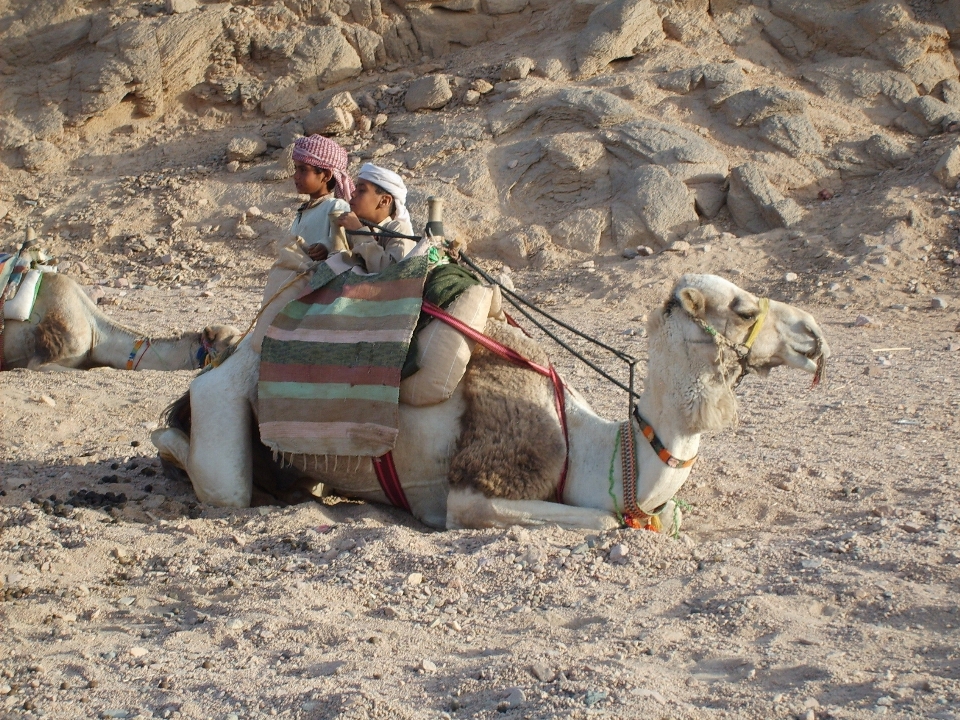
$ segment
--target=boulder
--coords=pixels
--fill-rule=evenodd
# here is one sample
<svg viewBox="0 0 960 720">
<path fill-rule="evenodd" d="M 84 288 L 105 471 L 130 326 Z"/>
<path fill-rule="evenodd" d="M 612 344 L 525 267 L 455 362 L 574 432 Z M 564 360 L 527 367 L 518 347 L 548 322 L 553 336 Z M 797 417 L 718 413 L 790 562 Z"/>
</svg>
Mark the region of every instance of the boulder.
<svg viewBox="0 0 960 720">
<path fill-rule="evenodd" d="M 23 145 L 20 149 L 23 167 L 30 172 L 50 172 L 65 166 L 67 159 L 56 145 L 48 141 L 38 140 Z"/>
<path fill-rule="evenodd" d="M 901 142 L 884 135 L 876 134 L 864 141 L 864 152 L 881 168 L 895 167 L 909 160 L 912 156 L 910 149 Z"/>
<path fill-rule="evenodd" d="M 325 135 L 340 135 L 348 133 L 353 129 L 355 122 L 353 115 L 341 107 L 331 107 L 327 105 L 317 105 L 303 120 L 303 130 L 306 135 L 318 134 Z"/>
<path fill-rule="evenodd" d="M 740 227 L 752 233 L 760 233 L 774 228 L 791 227 L 803 220 L 803 210 L 793 200 L 786 198 L 769 182 L 759 165 L 752 163 L 746 163 L 731 170 L 727 205 L 733 219 Z"/>
<path fill-rule="evenodd" d="M 655 6 L 650 0 L 615 0 L 600 5 L 593 10 L 586 25 L 577 38 L 574 53 L 579 78 L 586 78 L 597 74 L 613 60 L 632 57 L 639 52 L 654 48 L 665 39 L 662 22 Z"/>
<path fill-rule="evenodd" d="M 363 68 L 360 57 L 344 36 L 338 27 L 334 26 L 309 27 L 295 46 L 290 61 L 291 75 L 301 83 L 301 90 L 307 93 L 315 92 L 360 74 Z"/>
<path fill-rule="evenodd" d="M 191 11 L 197 9 L 198 5 L 196 0 L 165 0 L 165 9 L 168 14 L 177 14 L 186 13 Z"/>
<path fill-rule="evenodd" d="M 552 235 L 554 243 L 562 247 L 589 254 L 596 254 L 600 248 L 601 235 L 607 228 L 609 220 L 608 213 L 594 208 L 574 210 L 553 227 Z"/>
<path fill-rule="evenodd" d="M 424 109 L 438 109 L 444 106 L 453 96 L 449 83 L 446 77 L 442 75 L 430 75 L 413 82 L 404 94 L 404 107 L 411 112 Z"/>
<path fill-rule="evenodd" d="M 960 142 L 955 142 L 948 150 L 941 155 L 932 173 L 946 189 L 951 190 L 955 189 L 960 178 Z"/>
<path fill-rule="evenodd" d="M 535 65 L 534 61 L 527 57 L 519 57 L 511 60 L 506 63 L 501 71 L 501 81 L 505 81 L 516 80 L 526 78 Z"/>
<path fill-rule="evenodd" d="M 262 155 L 267 151 L 267 143 L 262 137 L 253 135 L 244 135 L 232 138 L 229 142 L 227 149 L 227 159 L 230 161 L 245 162 L 249 162 Z"/>
<path fill-rule="evenodd" d="M 636 119 L 604 132 L 601 137 L 608 151 L 615 157 L 629 166 L 634 166 L 639 162 L 652 164 L 664 168 L 673 177 L 687 183 L 700 183 L 705 182 L 722 183 L 728 174 L 729 164 L 726 155 L 701 136 L 682 127 L 647 119 Z"/>
<path fill-rule="evenodd" d="M 699 219 L 695 211 L 693 197 L 684 183 L 671 175 L 662 167 L 648 165 L 625 172 L 618 178 L 616 198 L 611 207 L 613 236 L 619 250 L 639 244 L 667 246 L 680 239 L 699 225 Z"/>
<path fill-rule="evenodd" d="M 758 130 L 760 136 L 769 143 L 795 157 L 806 155 L 819 155 L 824 153 L 825 149 L 822 138 L 807 116 L 803 115 L 788 116 L 776 114 L 766 118 L 760 123 Z"/>
<path fill-rule="evenodd" d="M 492 16 L 476 12 L 451 12 L 451 10 L 477 10 L 477 3 L 471 2 L 468 6 L 452 8 L 436 7 L 425 7 L 420 4 L 406 6 L 405 10 L 414 34 L 423 53 L 431 57 L 441 57 L 450 52 L 451 46 L 471 47 L 487 40 L 496 23 Z"/>
</svg>

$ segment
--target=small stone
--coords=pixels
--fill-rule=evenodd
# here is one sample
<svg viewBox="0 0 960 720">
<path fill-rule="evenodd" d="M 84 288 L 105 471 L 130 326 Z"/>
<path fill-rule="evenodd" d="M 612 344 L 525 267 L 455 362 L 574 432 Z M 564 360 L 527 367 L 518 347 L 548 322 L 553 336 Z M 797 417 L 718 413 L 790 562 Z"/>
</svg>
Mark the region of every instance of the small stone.
<svg viewBox="0 0 960 720">
<path fill-rule="evenodd" d="M 930 304 L 931 309 L 944 309 L 948 306 L 947 301 L 943 298 L 939 296 L 936 296 L 931 299 Z"/>
<path fill-rule="evenodd" d="M 534 663 L 531 668 L 531 672 L 539 681 L 547 683 L 552 682 L 556 677 L 556 671 L 549 666 L 543 663 Z"/>
<path fill-rule="evenodd" d="M 601 702 L 607 698 L 607 693 L 604 691 L 599 691 L 593 690 L 587 692 L 584 698 L 584 703 L 589 707 Z"/>
<path fill-rule="evenodd" d="M 650 246 L 641 245 L 636 248 L 639 257 L 648 257 L 653 255 L 654 251 Z"/>
<path fill-rule="evenodd" d="M 388 120 L 388 116 L 384 113 L 380 113 L 375 116 L 373 123 L 374 127 L 379 127 L 385 124 Z"/>
<path fill-rule="evenodd" d="M 423 576 L 420 572 L 415 572 L 408 575 L 405 581 L 407 585 L 412 586 L 416 586 L 420 584 L 423 580 Z"/>
<path fill-rule="evenodd" d="M 960 350 L 960 343 L 956 342 L 951 342 L 946 347 L 947 351 L 954 352 L 958 350 Z"/>
<path fill-rule="evenodd" d="M 226 627 L 231 630 L 239 630 L 243 628 L 244 624 L 242 620 L 234 618 L 226 622 Z"/>
<path fill-rule="evenodd" d="M 517 687 L 513 687 L 508 692 L 503 701 L 506 705 L 508 709 L 516 708 L 526 701 L 526 697 L 521 688 Z"/>
<path fill-rule="evenodd" d="M 489 93 L 493 90 L 493 85 L 483 78 L 472 81 L 470 88 L 482 95 Z"/>
<path fill-rule="evenodd" d="M 250 206 L 246 211 L 246 216 L 251 217 L 257 218 L 262 217 L 263 213 L 261 209 L 256 206 Z"/>
<path fill-rule="evenodd" d="M 47 405 L 51 407 L 56 407 L 56 403 L 53 398 L 45 394 L 40 396 L 40 402 Z"/>
<path fill-rule="evenodd" d="M 437 666 L 434 662 L 428 659 L 423 659 L 421 663 L 421 668 L 426 672 L 432 673 L 437 671 Z"/>
<path fill-rule="evenodd" d="M 240 163 L 234 159 L 226 164 L 225 168 L 228 173 L 235 173 L 239 171 L 240 167 Z"/>
<path fill-rule="evenodd" d="M 260 236 L 251 226 L 245 224 L 238 224 L 235 234 L 238 239 L 254 239 Z"/>
<path fill-rule="evenodd" d="M 861 314 L 856 317 L 854 322 L 854 326 L 859 327 L 876 327 L 877 324 L 871 317 Z"/>
<path fill-rule="evenodd" d="M 912 522 L 905 522 L 900 526 L 905 532 L 909 533 L 914 534 L 922 532 L 923 528 L 922 526 L 916 523 Z"/>
<path fill-rule="evenodd" d="M 481 97 L 480 93 L 474 90 L 469 90 L 464 93 L 463 99 L 463 104 L 468 105 L 476 105 L 480 102 Z"/>
<path fill-rule="evenodd" d="M 129 650 L 130 655 L 136 658 L 142 657 L 148 654 L 149 652 L 146 648 L 140 647 L 134 647 Z"/>
<path fill-rule="evenodd" d="M 621 256 L 627 259 L 634 259 L 639 257 L 639 253 L 636 248 L 629 247 L 622 250 Z"/>
<path fill-rule="evenodd" d="M 876 366 L 872 366 L 865 369 L 864 374 L 869 377 L 874 378 L 880 378 L 885 377 L 885 373 L 884 369 Z"/>
<path fill-rule="evenodd" d="M 793 272 L 789 272 L 784 275 L 784 280 L 787 282 L 797 282 L 799 278 L 798 274 Z"/>
<path fill-rule="evenodd" d="M 818 198 L 823 201 L 831 200 L 834 196 L 832 191 L 828 189 L 821 189 L 818 193 Z"/>
<path fill-rule="evenodd" d="M 160 257 L 160 263 L 163 265 L 170 265 L 174 263 L 174 257 L 170 254 L 166 254 Z"/>
<path fill-rule="evenodd" d="M 624 561 L 629 553 L 629 547 L 621 543 L 611 546 L 608 557 L 610 562 L 617 563 Z"/>
</svg>

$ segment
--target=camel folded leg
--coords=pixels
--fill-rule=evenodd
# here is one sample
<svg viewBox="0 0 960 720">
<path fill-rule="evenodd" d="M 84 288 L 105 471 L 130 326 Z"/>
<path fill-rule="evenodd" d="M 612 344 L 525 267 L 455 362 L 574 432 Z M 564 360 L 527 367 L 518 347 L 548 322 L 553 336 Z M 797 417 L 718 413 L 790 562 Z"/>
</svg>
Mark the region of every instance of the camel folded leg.
<svg viewBox="0 0 960 720">
<path fill-rule="evenodd" d="M 532 500 L 509 500 L 498 498 L 490 498 L 472 489 L 457 489 L 450 490 L 447 500 L 447 529 L 504 528 L 515 525 L 528 526 L 554 523 L 568 529 L 582 529 L 607 530 L 619 527 L 618 521 L 612 513 L 588 508 L 583 508 L 551 502 Z"/>
</svg>

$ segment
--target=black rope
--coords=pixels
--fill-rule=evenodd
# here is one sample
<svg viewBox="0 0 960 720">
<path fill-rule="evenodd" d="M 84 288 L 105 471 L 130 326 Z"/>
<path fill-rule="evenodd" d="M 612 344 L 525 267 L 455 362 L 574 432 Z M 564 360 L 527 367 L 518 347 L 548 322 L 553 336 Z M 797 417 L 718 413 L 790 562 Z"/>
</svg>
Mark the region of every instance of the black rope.
<svg viewBox="0 0 960 720">
<path fill-rule="evenodd" d="M 614 385 L 629 394 L 629 408 L 627 412 L 632 411 L 637 395 L 634 389 L 635 383 L 635 366 L 638 360 L 626 353 L 610 346 L 588 335 L 546 312 L 533 303 L 505 287 L 482 269 L 461 251 L 457 253 L 457 258 L 481 276 L 488 282 L 498 286 L 510 304 L 528 320 L 538 327 L 543 333 L 557 344 Z M 526 307 L 566 330 L 611 353 L 618 359 L 626 363 L 629 369 L 629 385 L 623 384 L 562 340 L 548 329 L 521 305 Z"/>
<path fill-rule="evenodd" d="M 413 235 L 407 235 L 385 228 L 383 228 L 374 223 L 358 218 L 362 224 L 372 230 L 344 230 L 348 235 L 367 236 L 380 236 L 420 241 L 423 236 Z"/>
</svg>

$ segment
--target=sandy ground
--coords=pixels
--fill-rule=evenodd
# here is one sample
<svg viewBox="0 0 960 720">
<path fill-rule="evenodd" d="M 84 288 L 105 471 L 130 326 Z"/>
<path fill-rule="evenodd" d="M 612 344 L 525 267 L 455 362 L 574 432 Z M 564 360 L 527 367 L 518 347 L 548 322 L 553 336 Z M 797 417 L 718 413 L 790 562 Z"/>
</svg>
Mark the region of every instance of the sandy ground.
<svg viewBox="0 0 960 720">
<path fill-rule="evenodd" d="M 609 258 L 568 270 L 512 273 L 517 290 L 642 360 L 646 355 L 642 313 L 662 301 L 667 284 L 683 269 L 711 268 L 755 290 L 799 303 L 819 318 L 834 351 L 825 386 L 810 392 L 808 377 L 778 369 L 765 381 L 750 376 L 740 388 L 741 418 L 737 428 L 707 438 L 700 462 L 679 496 L 690 505 L 680 539 L 634 530 L 591 533 L 541 529 L 433 532 L 393 508 L 336 500 L 294 506 L 223 510 L 200 506 L 188 485 L 163 477 L 148 437 L 165 405 L 186 389 L 192 374 L 103 370 L 52 374 L 13 370 L 0 377 L 0 717 L 358 718 L 843 718 L 960 716 L 960 615 L 960 530 L 956 300 L 940 311 L 898 286 L 885 293 L 856 291 L 848 276 L 834 293 L 782 283 L 773 272 L 750 278 L 749 255 L 721 249 L 658 261 Z M 230 299 L 213 307 L 199 286 L 135 288 L 106 312 L 129 325 L 165 328 L 219 321 L 247 322 L 258 302 L 251 273 L 226 270 L 217 292 Z M 625 394 L 555 352 L 558 366 L 606 415 L 625 414 Z M 266 267 L 267 254 L 248 249 L 238 253 L 241 267 Z M 73 491 L 78 508 L 60 506 Z"/>
</svg>

